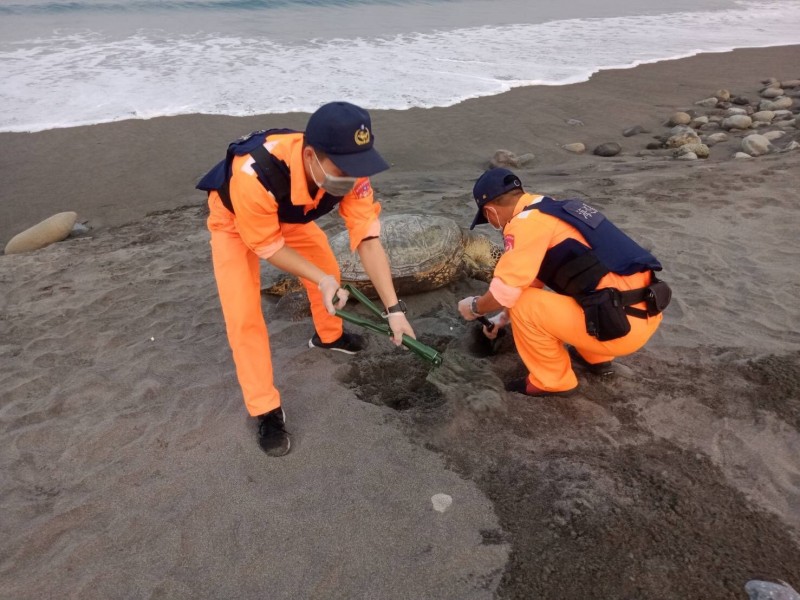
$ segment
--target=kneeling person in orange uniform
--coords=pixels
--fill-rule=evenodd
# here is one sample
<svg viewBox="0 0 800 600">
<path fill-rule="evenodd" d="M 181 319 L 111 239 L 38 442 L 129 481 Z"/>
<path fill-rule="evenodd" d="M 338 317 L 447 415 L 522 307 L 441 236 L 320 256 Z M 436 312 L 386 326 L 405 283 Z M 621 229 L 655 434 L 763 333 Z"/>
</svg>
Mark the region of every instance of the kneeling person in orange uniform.
<svg viewBox="0 0 800 600">
<path fill-rule="evenodd" d="M 212 260 L 228 337 L 248 414 L 258 418 L 260 447 L 272 457 L 288 453 L 290 445 L 279 391 L 274 387 L 268 332 L 261 308 L 259 259 L 264 259 L 278 268 L 300 277 L 309 297 L 315 331 L 308 346 L 353 354 L 363 348 L 362 337 L 344 332 L 341 318 L 335 317 L 335 309 L 343 308 L 349 294 L 340 287 L 340 270 L 326 236 L 315 220 L 337 208 L 348 230 L 351 250 L 356 251 L 384 305 L 395 344 L 400 345 L 403 334 L 415 335 L 404 314 L 406 310 L 395 294 L 389 263 L 380 239 L 379 205 L 374 199 L 369 177 L 390 167 L 376 151 L 368 112 L 347 102 L 333 102 L 320 107 L 309 119 L 305 132 L 286 130 L 257 131 L 229 145 L 227 155 L 196 186 L 208 192 Z"/>
<path fill-rule="evenodd" d="M 508 169 L 496 168 L 485 172 L 475 183 L 473 195 L 479 209 L 470 229 L 485 222 L 504 232 L 505 252 L 496 265 L 489 289 L 484 295 L 465 298 L 458 303 L 459 313 L 468 320 L 502 309 L 491 321 L 497 326 L 491 332 L 484 328 L 485 335 L 494 336 L 510 320 L 517 350 L 529 372 L 526 378 L 506 383 L 506 389 L 532 396 L 557 395 L 576 389 L 578 382 L 569 357 L 598 374 L 610 373 L 612 359 L 641 349 L 657 329 L 670 298 L 670 288 L 654 276 L 662 267 L 654 257 L 617 228 L 596 209 L 580 200 L 561 201 L 525 192 L 518 177 Z"/>
</svg>

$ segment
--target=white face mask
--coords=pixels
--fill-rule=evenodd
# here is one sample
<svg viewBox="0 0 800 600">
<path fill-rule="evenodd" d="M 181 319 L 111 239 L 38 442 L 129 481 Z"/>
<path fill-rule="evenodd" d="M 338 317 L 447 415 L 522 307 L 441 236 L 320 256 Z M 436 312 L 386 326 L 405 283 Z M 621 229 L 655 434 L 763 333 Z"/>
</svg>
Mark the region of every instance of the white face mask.
<svg viewBox="0 0 800 600">
<path fill-rule="evenodd" d="M 491 227 L 497 231 L 502 231 L 503 227 L 499 226 L 500 221 L 499 216 L 495 208 L 490 206 L 484 206 L 484 210 L 488 212 L 490 209 L 493 213 L 496 221 L 499 224 L 497 225 L 494 224 L 490 218 L 489 220 L 488 213 L 486 216 L 488 223 Z"/>
<path fill-rule="evenodd" d="M 312 169 L 311 174 L 315 184 L 333 196 L 344 196 L 352 190 L 358 178 L 352 177 L 333 176 L 327 173 L 322 166 L 315 152 L 314 157 L 318 165 L 324 176 L 323 181 L 319 182 L 314 175 Z"/>
</svg>

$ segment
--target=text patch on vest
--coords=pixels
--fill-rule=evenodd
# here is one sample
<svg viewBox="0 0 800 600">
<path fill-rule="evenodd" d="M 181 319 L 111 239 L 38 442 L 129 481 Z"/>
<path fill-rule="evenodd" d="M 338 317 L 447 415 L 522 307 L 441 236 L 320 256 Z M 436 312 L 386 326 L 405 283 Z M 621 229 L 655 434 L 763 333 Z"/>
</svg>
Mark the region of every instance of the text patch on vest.
<svg viewBox="0 0 800 600">
<path fill-rule="evenodd" d="M 606 219 L 600 211 L 580 200 L 571 200 L 564 203 L 561 208 L 573 216 L 580 219 L 593 229 L 595 229 Z"/>
</svg>

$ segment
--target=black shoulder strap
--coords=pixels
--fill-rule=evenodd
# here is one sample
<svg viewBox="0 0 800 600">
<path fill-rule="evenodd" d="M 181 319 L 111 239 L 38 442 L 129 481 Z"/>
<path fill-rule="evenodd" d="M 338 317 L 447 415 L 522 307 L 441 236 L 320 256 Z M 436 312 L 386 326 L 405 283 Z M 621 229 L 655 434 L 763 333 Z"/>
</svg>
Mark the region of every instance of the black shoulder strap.
<svg viewBox="0 0 800 600">
<path fill-rule="evenodd" d="M 254 169 L 263 186 L 275 196 L 276 200 L 280 203 L 290 200 L 291 193 L 290 176 L 289 170 L 286 164 L 268 152 L 264 146 L 260 145 L 250 153 L 254 160 Z"/>
<path fill-rule="evenodd" d="M 290 200 L 291 193 L 290 176 L 289 170 L 285 163 L 268 152 L 262 143 L 250 152 L 254 160 L 254 170 L 259 180 L 264 187 L 275 196 L 276 200 L 280 203 Z M 224 184 L 218 191 L 224 206 L 233 213 L 235 212 L 231 201 L 229 187 L 230 179 L 227 179 Z"/>
</svg>

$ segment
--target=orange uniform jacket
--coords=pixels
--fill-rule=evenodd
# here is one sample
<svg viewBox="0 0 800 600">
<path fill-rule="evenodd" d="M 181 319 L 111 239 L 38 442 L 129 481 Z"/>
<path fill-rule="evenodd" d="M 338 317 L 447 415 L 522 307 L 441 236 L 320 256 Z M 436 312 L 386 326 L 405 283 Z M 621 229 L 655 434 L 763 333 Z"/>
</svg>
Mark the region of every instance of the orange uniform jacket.
<svg viewBox="0 0 800 600">
<path fill-rule="evenodd" d="M 602 342 L 586 333 L 585 322 L 581 308 L 573 298 L 543 290 L 543 283 L 536 278 L 547 251 L 568 238 L 573 238 L 590 248 L 586 240 L 575 227 L 555 217 L 534 209 L 522 210 L 543 197 L 526 193 L 521 196 L 515 208 L 514 216 L 503 229 L 505 252 L 496 265 L 489 290 L 498 302 L 509 309 L 517 349 L 530 372 L 529 379 L 539 389 L 554 391 L 568 390 L 577 386 L 577 380 L 572 370 L 563 342 L 576 346 L 590 363 L 604 362 L 639 349 L 654 332 L 661 320 L 661 315 L 645 319 L 631 318 L 632 331 L 621 339 Z M 611 287 L 624 291 L 645 287 L 651 283 L 651 273 L 648 271 L 625 276 L 609 273 L 601 279 L 598 288 Z M 634 306 L 645 308 L 643 304 Z"/>
<path fill-rule="evenodd" d="M 267 327 L 261 310 L 260 271 L 259 259 L 269 259 L 286 244 L 325 272 L 339 279 L 340 271 L 325 234 L 316 223 L 282 223 L 278 216 L 278 201 L 259 181 L 253 168 L 253 158 L 250 154 L 234 157 L 229 188 L 234 213 L 226 209 L 217 191 L 210 191 L 208 227 L 211 233 L 212 259 L 229 342 L 232 350 L 238 379 L 248 411 L 253 416 L 266 413 L 280 406 L 280 395 L 274 384 Z M 368 178 L 361 178 L 337 206 L 348 230 L 351 250 L 355 250 L 364 238 L 380 234 L 380 205 L 374 201 L 373 192 Z M 266 139 L 265 147 L 272 155 L 285 162 L 290 171 L 291 203 L 306 207 L 306 212 L 317 207 L 325 192 L 320 189 L 313 198 L 309 193 L 302 156 L 303 133 L 273 134 Z M 315 329 L 324 343 L 336 341 L 343 331 L 341 319 L 330 315 L 324 307 L 321 295 L 315 283 L 301 280 L 309 297 Z"/>
<path fill-rule="evenodd" d="M 236 217 L 237 228 L 245 244 L 261 258 L 267 259 L 284 245 L 278 214 L 278 204 L 274 196 L 263 187 L 252 167 L 254 160 L 250 155 L 234 157 L 230 187 L 231 199 Z M 349 231 L 351 250 L 355 249 L 365 237 L 375 236 L 380 233 L 379 215 L 381 206 L 374 201 L 372 189 L 368 178 L 361 178 L 351 192 L 343 198 L 339 205 L 339 211 Z M 318 190 L 314 198 L 310 196 L 306 181 L 302 157 L 303 133 L 293 133 L 268 136 L 265 147 L 272 155 L 286 163 L 291 173 L 301 175 L 291 177 L 291 200 L 294 205 L 306 206 L 308 211 L 316 207 L 324 194 L 324 190 Z"/>
</svg>

